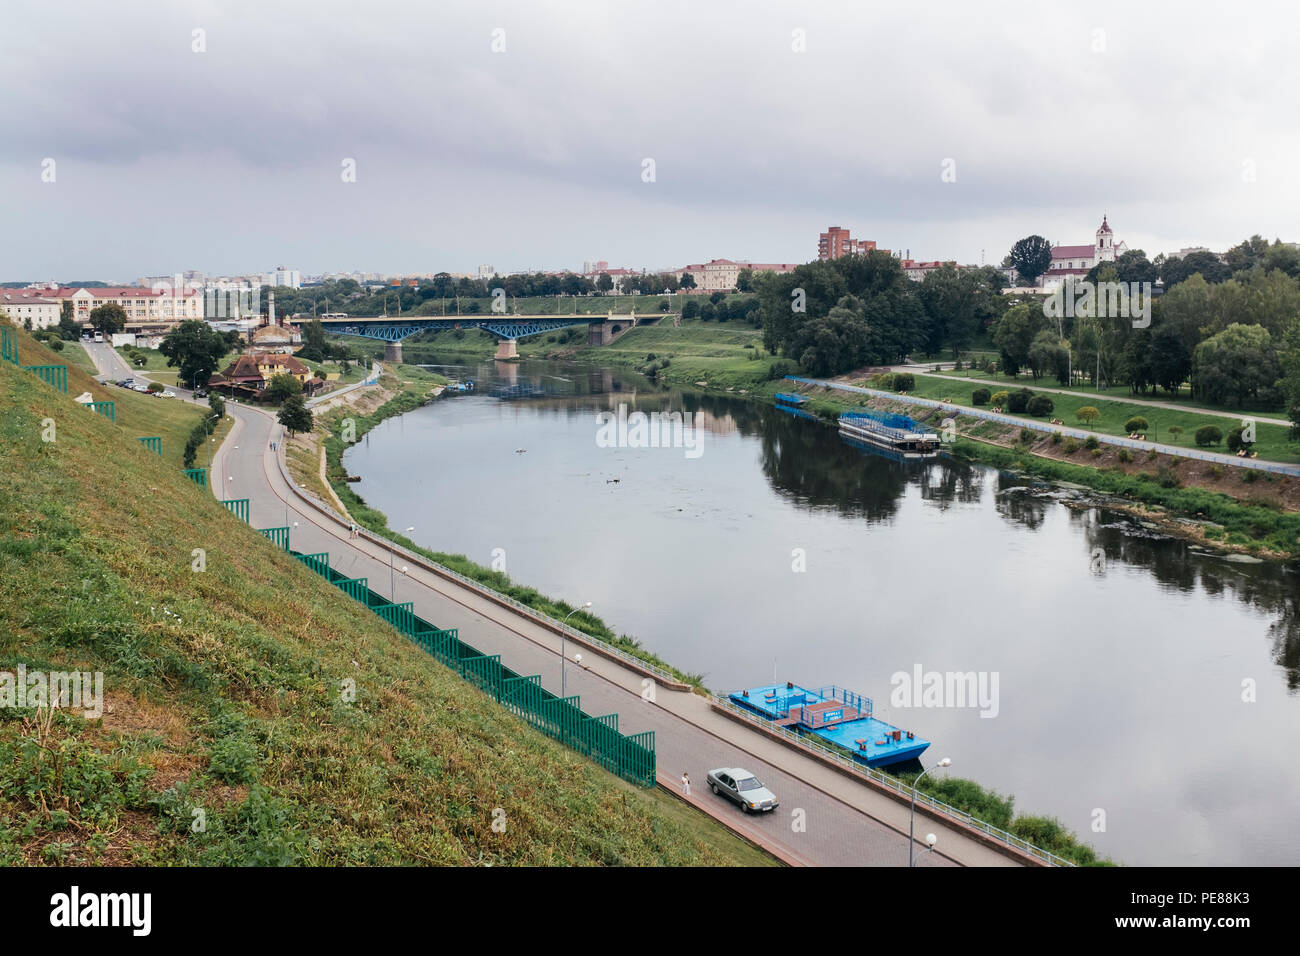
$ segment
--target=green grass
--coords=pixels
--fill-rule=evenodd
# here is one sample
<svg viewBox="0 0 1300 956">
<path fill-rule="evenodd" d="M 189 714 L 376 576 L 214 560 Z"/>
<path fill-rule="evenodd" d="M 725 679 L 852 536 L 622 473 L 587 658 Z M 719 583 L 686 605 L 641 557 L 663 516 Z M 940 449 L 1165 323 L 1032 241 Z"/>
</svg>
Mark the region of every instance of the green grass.
<svg viewBox="0 0 1300 956">
<path fill-rule="evenodd" d="M 166 461 L 139 447 L 125 429 L 82 409 L 9 363 L 0 364 L 0 669 L 103 671 L 106 708 L 99 720 L 57 710 L 48 722 L 32 709 L 0 708 L 0 863 L 125 865 L 550 864 L 691 865 L 773 862 L 749 845 L 691 810 L 620 780 L 518 720 L 240 522 Z M 20 335 L 25 362 L 45 365 L 51 356 Z M 46 418 L 60 423 L 55 443 L 40 440 Z M 340 692 L 344 680 L 356 681 L 356 700 L 348 703 Z M 506 832 L 493 831 L 493 809 L 505 811 Z M 206 551 L 206 570 L 193 571 L 194 548 Z M 71 390 L 87 387 L 88 377 L 73 368 Z"/>
<path fill-rule="evenodd" d="M 1193 434 L 1198 426 L 1214 423 L 1226 433 L 1232 422 L 1221 417 L 1199 414 L 1194 410 L 1170 410 L 1119 399 L 1102 399 L 1091 396 L 1046 393 L 1054 402 L 1055 412 L 1038 420 L 1060 419 L 1068 426 L 1111 435 L 1126 436 L 1123 425 L 1132 416 L 1143 416 L 1153 426 L 1146 434 L 1149 440 L 1196 449 Z M 1034 390 L 1031 381 L 1021 381 L 1001 387 L 985 386 L 955 381 L 950 377 L 930 374 L 915 374 L 916 387 L 908 394 L 931 399 L 951 399 L 954 404 L 971 406 L 971 392 L 977 387 L 986 387 L 993 392 L 1024 387 Z M 1261 423 L 1256 425 L 1257 442 L 1254 448 L 1260 459 L 1284 462 L 1300 462 L 1300 443 L 1290 439 L 1288 427 Z M 1096 407 L 1102 414 L 1101 419 L 1090 426 L 1078 421 L 1074 411 L 1085 405 Z M 1226 446 L 1222 443 L 1203 450 L 1226 453 Z M 1184 430 L 1177 438 L 1167 430 L 1175 424 Z M 1056 387 L 1044 382 L 1045 387 Z"/>
<path fill-rule="evenodd" d="M 1108 398 L 1107 393 L 1089 384 L 1076 383 L 1065 387 L 1053 377 L 1045 377 L 1034 383 L 1031 376 L 1024 375 L 1013 378 L 1001 373 L 993 373 L 963 368 L 960 372 L 948 369 L 932 374 L 943 378 L 964 379 L 980 379 L 998 384 L 985 386 L 993 390 L 1027 387 L 1034 391 L 1038 387 L 1064 390 L 1075 393 L 1092 395 L 1104 399 Z M 1285 407 L 1261 406 L 1242 409 L 1211 405 L 1194 399 L 1189 385 L 1185 383 L 1173 395 L 1163 390 L 1151 391 L 1146 396 L 1133 394 L 1133 398 L 1156 402 L 1170 402 L 1185 406 L 1189 409 L 1200 409 L 1235 414 L 1239 411 L 1243 414 L 1255 414 L 1265 417 L 1286 418 L 1287 414 Z M 1117 394 L 1131 395 L 1127 386 L 1118 386 L 1110 391 L 1111 395 Z M 969 388 L 979 387 L 977 383 L 972 382 Z M 993 353 L 987 357 L 998 358 L 997 354 Z"/>
<path fill-rule="evenodd" d="M 98 370 L 80 342 L 65 341 L 63 351 L 56 354 L 65 362 L 73 363 L 93 377 L 98 374 Z"/>
</svg>

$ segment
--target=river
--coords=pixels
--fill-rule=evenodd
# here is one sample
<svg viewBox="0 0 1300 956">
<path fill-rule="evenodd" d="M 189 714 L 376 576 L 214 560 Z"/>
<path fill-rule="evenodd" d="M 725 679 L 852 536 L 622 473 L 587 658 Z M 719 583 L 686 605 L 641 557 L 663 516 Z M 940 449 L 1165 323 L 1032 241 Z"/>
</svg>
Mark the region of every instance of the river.
<svg viewBox="0 0 1300 956">
<path fill-rule="evenodd" d="M 739 399 L 663 389 L 629 372 L 539 362 L 496 371 L 490 362 L 479 368 L 451 367 L 448 374 L 478 379 L 478 394 L 443 400 L 380 425 L 344 456 L 364 498 L 429 549 L 463 553 L 485 565 L 502 560 L 512 579 L 569 602 L 593 601 L 593 612 L 720 693 L 777 680 L 846 686 L 874 699 L 878 716 L 933 742 L 922 763 L 952 757 L 952 772 L 1016 798 L 1017 812 L 1055 816 L 1102 854 L 1127 864 L 1276 865 L 1300 863 L 1293 826 L 1300 775 L 1291 747 L 1300 736 L 1300 576 L 1292 566 L 1228 559 L 1154 533 L 1118 512 L 1070 503 L 1077 493 L 1026 484 L 994 469 L 946 462 L 903 464 L 845 445 L 832 428 Z M 704 427 L 697 447 L 607 447 L 596 416 L 623 404 L 630 410 L 700 412 Z M 991 696 L 964 706 L 902 706 L 891 698 L 891 677 L 920 672 L 977 672 Z M 494 383 L 540 396 L 508 401 L 489 394 Z"/>
</svg>

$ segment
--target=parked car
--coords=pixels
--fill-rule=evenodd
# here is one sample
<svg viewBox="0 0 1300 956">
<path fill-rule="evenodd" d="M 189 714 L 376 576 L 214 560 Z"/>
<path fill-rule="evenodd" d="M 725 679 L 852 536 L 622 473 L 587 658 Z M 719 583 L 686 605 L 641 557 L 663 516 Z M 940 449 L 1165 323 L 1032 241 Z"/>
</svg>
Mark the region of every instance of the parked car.
<svg viewBox="0 0 1300 956">
<path fill-rule="evenodd" d="M 769 812 L 779 806 L 779 801 L 773 793 L 765 788 L 753 774 L 741 768 L 720 768 L 708 771 L 707 783 L 714 794 L 719 794 L 739 804 L 746 813 L 755 812 Z"/>
<path fill-rule="evenodd" d="M 115 383 L 117 386 L 125 388 L 131 388 L 135 384 L 133 379 L 123 379 Z"/>
<path fill-rule="evenodd" d="M 177 393 L 173 391 L 169 390 L 165 390 L 159 393 L 155 393 L 162 397 L 169 398 L 177 398 Z"/>
<path fill-rule="evenodd" d="M 148 386 L 144 384 L 136 383 L 131 386 L 132 390 L 143 393 L 147 393 L 149 390 Z"/>
<path fill-rule="evenodd" d="M 193 394 L 195 398 L 203 398 L 207 397 L 209 393 L 207 387 L 200 386 L 194 389 Z"/>
</svg>

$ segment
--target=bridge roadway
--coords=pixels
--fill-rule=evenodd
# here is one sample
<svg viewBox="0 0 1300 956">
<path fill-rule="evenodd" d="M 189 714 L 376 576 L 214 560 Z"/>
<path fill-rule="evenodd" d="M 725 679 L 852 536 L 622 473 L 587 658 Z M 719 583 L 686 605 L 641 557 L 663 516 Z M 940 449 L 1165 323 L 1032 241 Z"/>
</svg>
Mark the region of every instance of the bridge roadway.
<svg viewBox="0 0 1300 956">
<path fill-rule="evenodd" d="M 583 708 L 592 715 L 617 712 L 624 733 L 655 730 L 660 782 L 673 787 L 684 770 L 692 777 L 693 802 L 738 832 L 795 865 L 866 866 L 906 866 L 908 861 L 908 807 L 753 729 L 716 713 L 702 696 L 658 686 L 654 704 L 642 699 L 642 673 L 593 652 L 586 652 L 582 667 L 568 664 L 567 693 L 580 695 Z M 312 506 L 305 494 L 286 481 L 269 442 L 282 439 L 282 428 L 263 410 L 227 402 L 234 426 L 213 460 L 210 485 L 222 498 L 250 498 L 250 517 L 253 527 L 290 526 L 294 550 L 331 553 L 331 566 L 353 577 L 366 577 L 374 591 L 389 595 L 389 547 L 377 538 L 350 539 L 347 525 Z M 417 557 L 395 550 L 395 601 L 413 601 L 417 614 L 443 628 L 458 628 L 462 638 L 487 654 L 501 654 L 504 663 L 522 674 L 541 674 L 543 685 L 554 692 L 559 691 L 559 637 L 527 617 L 488 601 L 482 594 L 416 566 Z M 959 827 L 917 812 L 918 853 L 925 833 L 937 833 L 938 849 L 919 858 L 919 866 L 961 865 L 1014 866 L 1019 862 L 979 842 Z M 740 765 L 753 772 L 780 798 L 781 806 L 770 814 L 750 817 L 708 792 L 704 779 L 709 768 Z M 88 349 L 105 377 L 121 376 L 125 365 L 110 348 Z M 795 810 L 804 810 L 804 830 L 795 829 Z M 576 647 L 571 640 L 568 647 L 570 662 Z M 184 401 L 193 397 L 177 388 Z"/>
</svg>

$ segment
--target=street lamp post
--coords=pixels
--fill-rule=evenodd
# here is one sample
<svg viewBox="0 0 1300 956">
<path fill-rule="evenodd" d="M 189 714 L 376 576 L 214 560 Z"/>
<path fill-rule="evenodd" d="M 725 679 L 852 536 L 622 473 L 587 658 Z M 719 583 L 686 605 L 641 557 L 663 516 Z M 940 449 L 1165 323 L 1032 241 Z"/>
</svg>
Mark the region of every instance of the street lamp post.
<svg viewBox="0 0 1300 956">
<path fill-rule="evenodd" d="M 915 858 L 919 863 L 919 859 L 927 853 L 934 851 L 937 841 L 937 836 L 933 833 L 929 833 L 926 837 L 927 849 L 922 851 L 920 855 Z M 910 866 L 915 866 L 917 862 L 913 862 Z"/>
<path fill-rule="evenodd" d="M 915 845 L 914 834 L 915 812 L 915 798 L 919 783 L 922 777 L 929 771 L 930 767 L 921 772 L 912 783 L 911 812 L 909 830 L 909 867 L 915 866 Z M 945 757 L 938 762 L 937 767 L 944 768 L 951 766 L 950 758 Z M 929 848 L 933 849 L 933 842 Z"/>
<path fill-rule="evenodd" d="M 579 607 L 572 610 L 563 618 L 561 633 L 561 671 L 562 681 L 561 698 L 565 697 L 566 679 L 566 673 L 565 669 L 566 657 L 565 632 L 564 627 L 571 616 L 581 610 L 589 609 L 593 603 L 589 601 Z"/>
<path fill-rule="evenodd" d="M 390 602 L 395 604 L 395 575 L 393 563 L 393 557 L 395 549 L 395 541 L 390 541 Z M 413 527 L 405 528 L 403 534 L 408 534 L 416 529 Z"/>
</svg>

